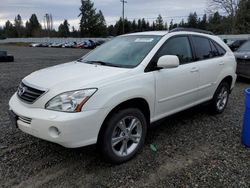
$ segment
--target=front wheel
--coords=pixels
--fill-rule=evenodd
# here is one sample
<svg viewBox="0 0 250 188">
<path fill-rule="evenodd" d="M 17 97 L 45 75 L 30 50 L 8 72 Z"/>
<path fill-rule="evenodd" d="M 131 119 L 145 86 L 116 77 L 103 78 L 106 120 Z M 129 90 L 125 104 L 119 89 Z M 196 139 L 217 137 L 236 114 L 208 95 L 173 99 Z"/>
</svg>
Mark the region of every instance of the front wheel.
<svg viewBox="0 0 250 188">
<path fill-rule="evenodd" d="M 147 123 L 145 118 L 143 114 L 140 110 L 133 108 L 128 109 L 124 109 L 112 114 L 110 118 L 104 124 L 105 128 L 98 142 L 99 148 L 104 158 L 110 162 L 118 164 L 122 163 L 131 159 L 142 147 L 144 143 L 147 131 Z"/>
<path fill-rule="evenodd" d="M 212 113 L 217 114 L 222 114 L 225 109 L 227 105 L 229 98 L 230 88 L 228 83 L 226 82 L 222 82 L 217 89 L 212 100 L 211 107 Z"/>
</svg>

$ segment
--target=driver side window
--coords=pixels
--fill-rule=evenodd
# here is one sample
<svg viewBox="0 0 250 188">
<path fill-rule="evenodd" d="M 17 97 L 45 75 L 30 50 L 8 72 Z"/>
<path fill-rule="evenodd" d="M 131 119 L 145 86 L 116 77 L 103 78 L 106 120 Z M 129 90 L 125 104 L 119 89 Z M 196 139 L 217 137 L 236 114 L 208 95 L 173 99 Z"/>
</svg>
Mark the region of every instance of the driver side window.
<svg viewBox="0 0 250 188">
<path fill-rule="evenodd" d="M 178 37 L 170 38 L 162 47 L 159 52 L 157 56 L 158 60 L 161 56 L 168 55 L 174 55 L 178 56 L 179 60 L 180 60 L 180 64 L 184 64 L 189 63 L 193 61 L 193 57 L 191 48 L 189 40 L 187 36 L 182 36 Z"/>
</svg>

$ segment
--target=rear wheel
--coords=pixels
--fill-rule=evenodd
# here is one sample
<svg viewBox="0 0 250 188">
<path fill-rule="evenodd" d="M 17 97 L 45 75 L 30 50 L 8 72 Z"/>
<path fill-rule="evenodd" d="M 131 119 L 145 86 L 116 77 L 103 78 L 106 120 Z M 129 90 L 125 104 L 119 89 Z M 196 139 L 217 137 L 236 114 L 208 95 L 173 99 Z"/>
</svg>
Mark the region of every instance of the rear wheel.
<svg viewBox="0 0 250 188">
<path fill-rule="evenodd" d="M 125 109 L 121 110 L 116 113 L 112 114 L 105 124 L 105 129 L 102 134 L 98 142 L 102 154 L 104 158 L 110 162 L 118 164 L 130 160 L 142 147 L 144 143 L 147 131 L 147 125 L 146 120 L 143 114 L 140 110 L 133 108 Z"/>
<path fill-rule="evenodd" d="M 227 105 L 229 98 L 230 88 L 228 83 L 226 82 L 222 82 L 217 89 L 212 100 L 211 107 L 212 113 L 217 114 L 222 114 L 225 109 Z"/>
</svg>

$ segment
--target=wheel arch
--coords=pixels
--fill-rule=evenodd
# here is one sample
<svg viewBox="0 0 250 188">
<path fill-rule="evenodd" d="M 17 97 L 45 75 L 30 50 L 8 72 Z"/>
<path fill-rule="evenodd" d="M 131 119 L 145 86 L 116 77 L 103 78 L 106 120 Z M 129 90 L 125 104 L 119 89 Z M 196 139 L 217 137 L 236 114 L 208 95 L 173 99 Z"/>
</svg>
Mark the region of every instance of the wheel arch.
<svg viewBox="0 0 250 188">
<path fill-rule="evenodd" d="M 98 135 L 97 142 L 97 144 L 100 139 L 100 138 L 104 131 L 107 125 L 105 123 L 114 113 L 120 110 L 128 108 L 136 108 L 140 110 L 144 115 L 146 119 L 147 123 L 147 126 L 151 125 L 150 124 L 150 108 L 148 102 L 143 98 L 134 98 L 123 102 L 114 107 L 108 114 L 104 120 L 102 125 L 100 129 Z"/>
<path fill-rule="evenodd" d="M 226 76 L 220 83 L 220 85 L 223 81 L 224 82 L 228 83 L 230 88 L 230 93 L 231 91 L 231 90 L 233 82 L 233 77 L 229 75 L 230 76 Z"/>
</svg>

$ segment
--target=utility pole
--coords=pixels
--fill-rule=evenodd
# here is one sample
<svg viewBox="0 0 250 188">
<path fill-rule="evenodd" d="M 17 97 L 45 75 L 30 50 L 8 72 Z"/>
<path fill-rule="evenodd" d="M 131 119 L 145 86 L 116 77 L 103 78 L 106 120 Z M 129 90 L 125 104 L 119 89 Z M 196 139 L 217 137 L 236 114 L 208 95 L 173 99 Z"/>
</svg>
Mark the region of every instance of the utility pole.
<svg viewBox="0 0 250 188">
<path fill-rule="evenodd" d="M 129 3 L 125 0 L 120 0 L 122 4 L 122 11 L 123 25 L 123 35 L 125 32 L 125 17 L 124 14 L 125 16 L 124 9 L 125 3 Z"/>
</svg>

